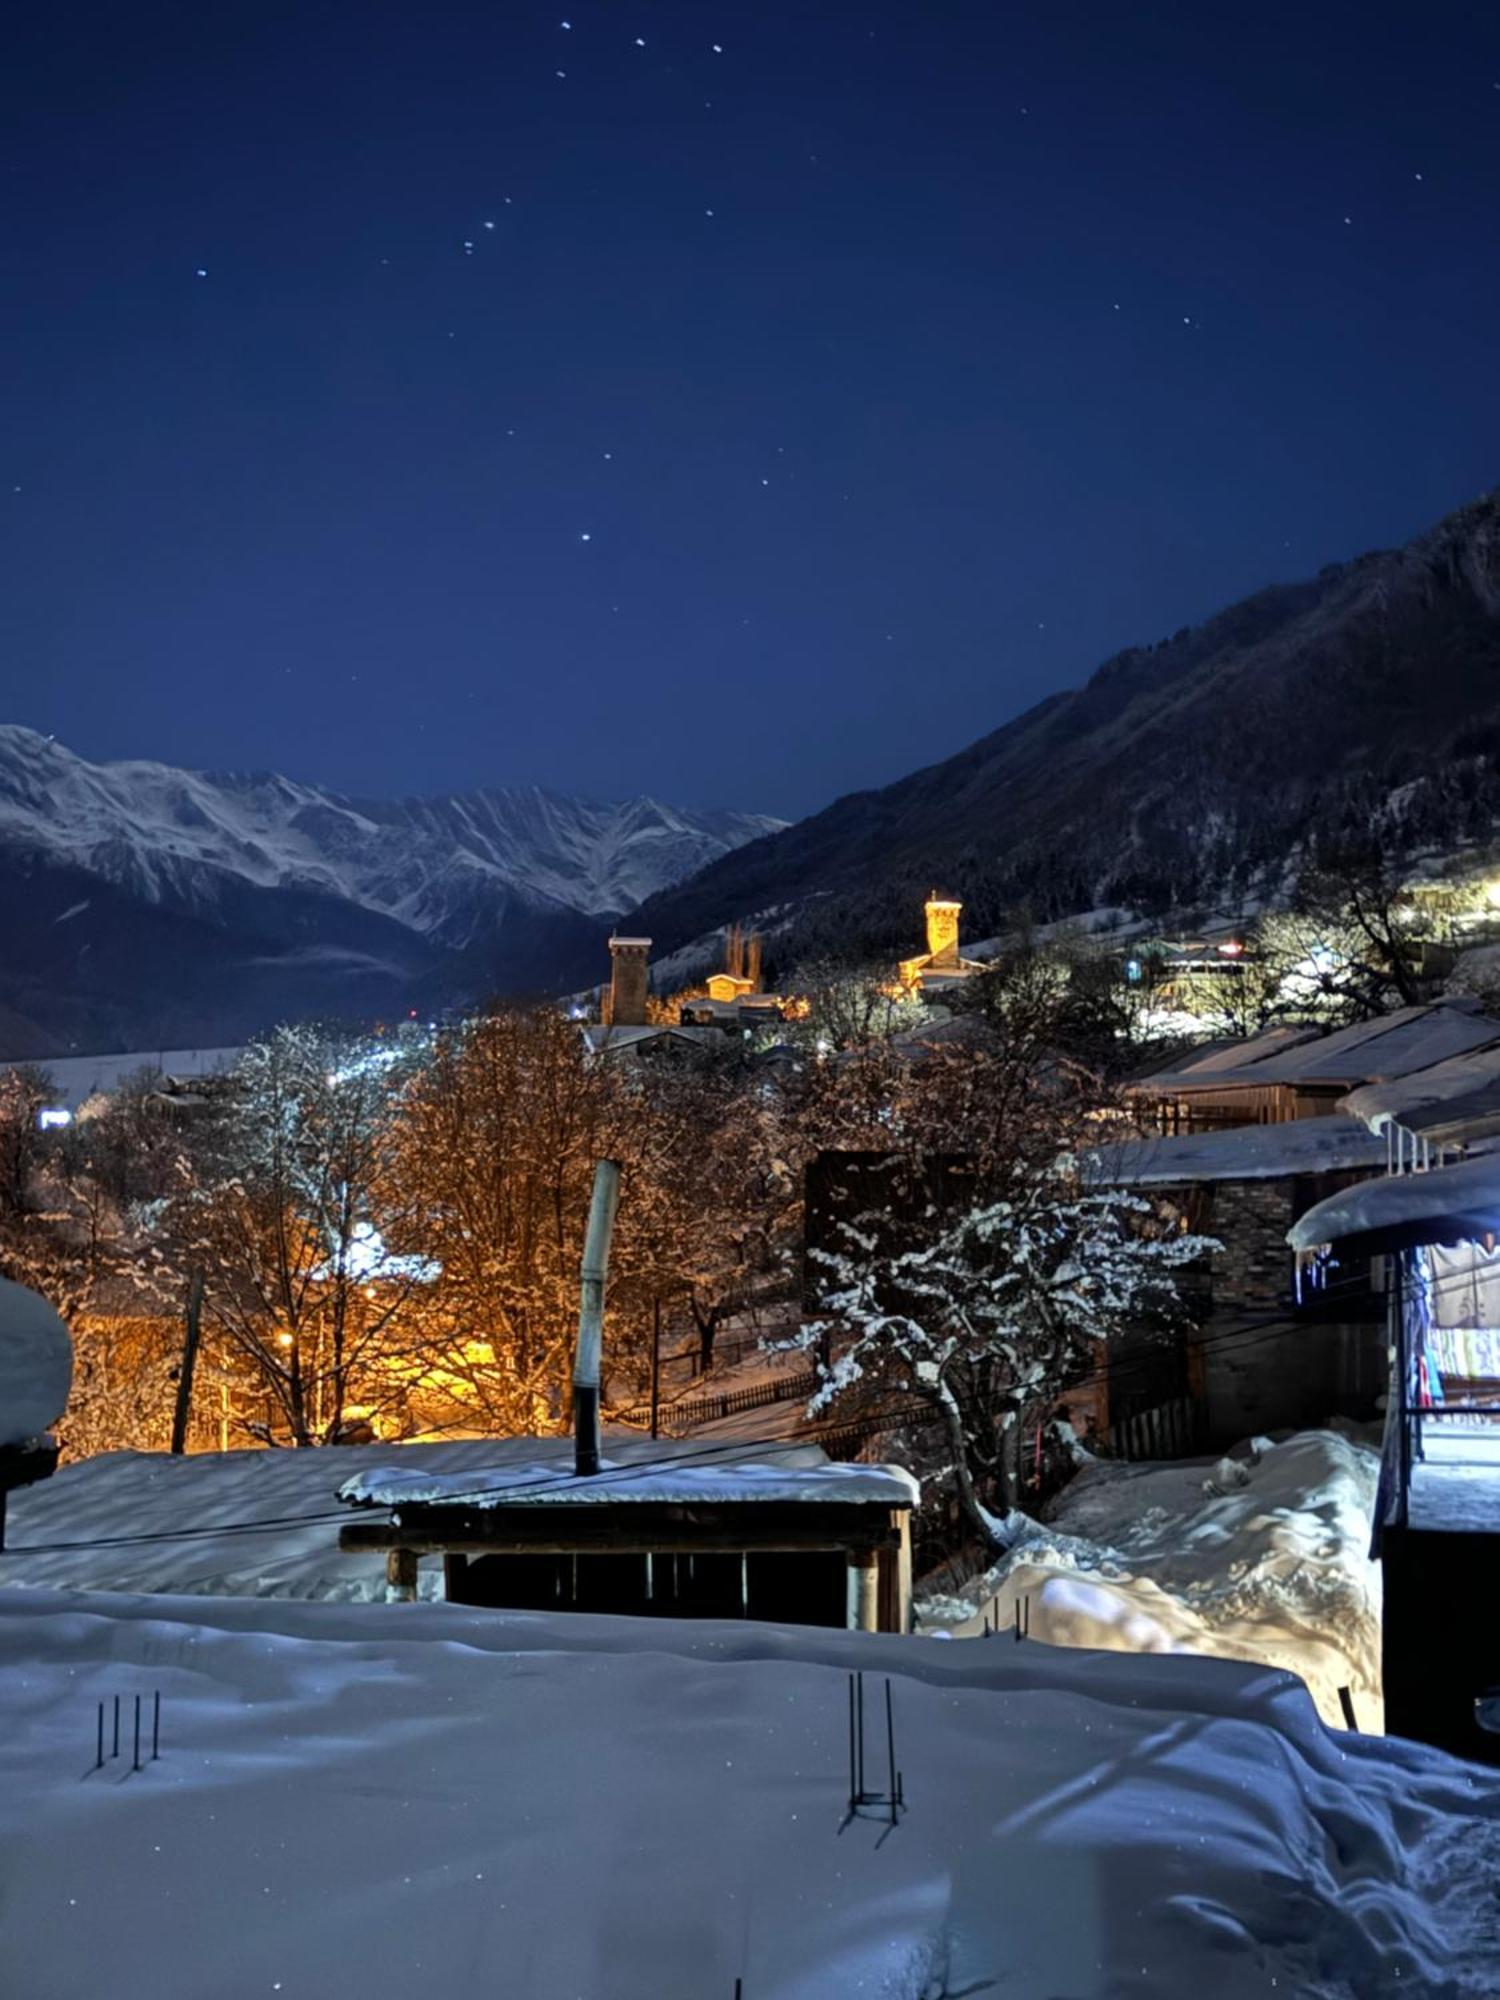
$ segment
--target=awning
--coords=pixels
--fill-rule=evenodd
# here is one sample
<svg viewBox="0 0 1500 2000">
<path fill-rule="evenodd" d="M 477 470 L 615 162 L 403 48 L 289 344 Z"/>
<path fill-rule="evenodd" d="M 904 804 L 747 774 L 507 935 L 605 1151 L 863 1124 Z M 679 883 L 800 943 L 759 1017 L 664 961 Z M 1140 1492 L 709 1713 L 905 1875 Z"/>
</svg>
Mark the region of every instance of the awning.
<svg viewBox="0 0 1500 2000">
<path fill-rule="evenodd" d="M 1500 1234 L 1500 1154 L 1488 1152 L 1448 1167 L 1369 1180 L 1327 1198 L 1304 1213 L 1288 1232 L 1287 1241 L 1299 1252 L 1329 1245 L 1361 1254 L 1373 1254 L 1426 1244 L 1452 1244 Z"/>
</svg>

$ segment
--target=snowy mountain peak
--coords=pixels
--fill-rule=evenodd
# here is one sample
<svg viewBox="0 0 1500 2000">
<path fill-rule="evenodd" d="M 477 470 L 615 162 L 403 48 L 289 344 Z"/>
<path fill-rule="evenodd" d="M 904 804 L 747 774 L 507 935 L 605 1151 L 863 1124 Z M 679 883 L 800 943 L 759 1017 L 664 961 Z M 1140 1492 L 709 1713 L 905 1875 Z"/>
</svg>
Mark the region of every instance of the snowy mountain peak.
<svg viewBox="0 0 1500 2000">
<path fill-rule="evenodd" d="M 148 761 L 89 762 L 48 737 L 21 726 L 0 724 L 0 849 L 91 874 L 151 903 L 195 911 L 217 909 L 228 885 L 303 891 L 357 905 L 453 949 L 493 936 L 509 911 L 555 912 L 602 920 L 623 914 L 657 891 L 782 823 L 753 813 L 679 810 L 646 797 L 611 804 L 568 798 L 528 785 L 433 798 L 363 801 L 271 773 L 194 772 Z"/>
</svg>

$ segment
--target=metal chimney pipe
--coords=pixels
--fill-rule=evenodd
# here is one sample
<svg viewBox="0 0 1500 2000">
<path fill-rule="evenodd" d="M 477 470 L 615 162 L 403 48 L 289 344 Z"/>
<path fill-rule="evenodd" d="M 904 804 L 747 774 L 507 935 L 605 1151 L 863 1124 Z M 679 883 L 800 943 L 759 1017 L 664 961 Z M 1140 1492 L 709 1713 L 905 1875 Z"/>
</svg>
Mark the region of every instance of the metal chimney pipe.
<svg viewBox="0 0 1500 2000">
<path fill-rule="evenodd" d="M 596 1167 L 581 1269 L 580 1314 L 573 1380 L 574 1397 L 575 1475 L 582 1477 L 599 1473 L 601 1452 L 600 1399 L 602 1331 L 609 1252 L 619 1193 L 620 1166 L 612 1160 L 601 1160 Z"/>
</svg>

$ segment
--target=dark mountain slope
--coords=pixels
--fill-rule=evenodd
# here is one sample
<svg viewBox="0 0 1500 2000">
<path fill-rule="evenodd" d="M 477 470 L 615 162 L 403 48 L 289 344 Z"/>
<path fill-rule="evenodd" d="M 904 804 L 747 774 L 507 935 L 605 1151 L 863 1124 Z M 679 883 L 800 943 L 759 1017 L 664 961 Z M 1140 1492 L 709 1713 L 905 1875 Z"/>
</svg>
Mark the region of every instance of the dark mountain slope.
<svg viewBox="0 0 1500 2000">
<path fill-rule="evenodd" d="M 882 790 L 847 796 L 813 818 L 741 848 L 643 905 L 632 920 L 668 951 L 721 922 L 794 906 L 789 950 L 816 940 L 881 949 L 912 936 L 914 900 L 936 880 L 966 898 L 971 936 L 996 926 L 1020 903 L 1047 919 L 1118 901 L 1159 912 L 1262 888 L 1281 880 L 1290 853 L 1314 837 L 1395 815 L 1408 837 L 1448 842 L 1486 831 L 1500 801 L 1500 495 L 1467 506 L 1406 548 L 1367 555 L 1298 585 L 1272 587 L 1157 646 L 1127 650 L 1104 665 L 1083 688 L 1051 698 L 967 749 Z"/>
</svg>

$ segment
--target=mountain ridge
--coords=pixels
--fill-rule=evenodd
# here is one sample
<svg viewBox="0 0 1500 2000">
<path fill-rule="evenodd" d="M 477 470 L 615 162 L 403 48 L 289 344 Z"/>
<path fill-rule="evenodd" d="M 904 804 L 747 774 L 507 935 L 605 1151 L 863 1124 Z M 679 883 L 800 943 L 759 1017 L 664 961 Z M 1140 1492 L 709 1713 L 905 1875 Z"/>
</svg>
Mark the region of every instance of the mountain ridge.
<svg viewBox="0 0 1500 2000">
<path fill-rule="evenodd" d="M 1159 915 L 1204 901 L 1272 894 L 1291 853 L 1391 815 L 1391 796 L 1407 787 L 1395 831 L 1441 840 L 1475 837 L 1500 814 L 1500 495 L 1486 494 L 1401 548 L 1364 554 L 1299 582 L 1272 584 L 1172 638 L 1112 655 L 1081 686 L 1052 696 L 955 753 L 884 787 L 847 795 L 805 821 L 749 844 L 645 902 L 635 919 L 669 953 L 725 921 L 753 922 L 775 908 L 779 959 L 824 946 L 882 953 L 913 935 L 915 904 L 935 880 L 966 901 L 970 936 L 999 930 L 1022 909 L 1049 920 L 1116 903 Z"/>
<path fill-rule="evenodd" d="M 0 1016 L 10 1038 L 59 1053 L 87 1038 L 233 1039 L 282 1014 L 318 1011 L 365 1016 L 513 990 L 555 991 L 599 975 L 604 929 L 649 894 L 735 844 L 782 825 L 769 817 L 726 810 L 688 811 L 642 797 L 615 803 L 571 798 L 534 785 L 390 800 L 355 797 L 272 773 L 190 771 L 144 759 L 94 763 L 22 725 L 0 725 L 0 906 L 9 911 L 8 948 L 0 964 Z M 174 981 L 163 980 L 130 932 L 133 909 L 161 952 L 178 959 Z"/>
</svg>

